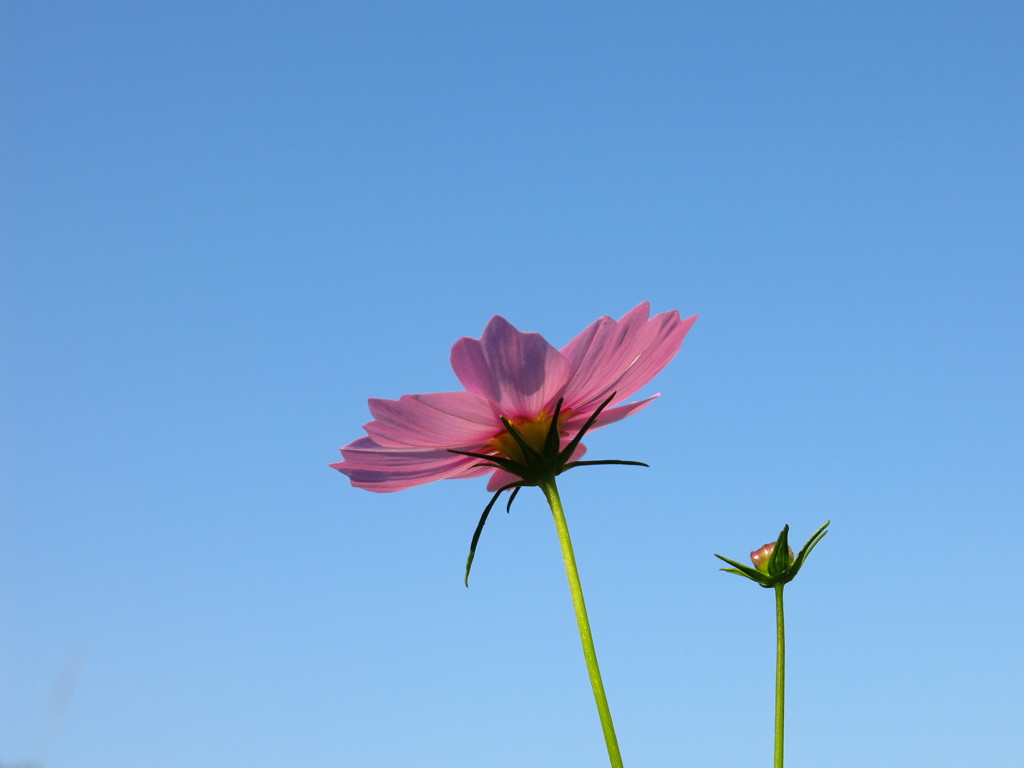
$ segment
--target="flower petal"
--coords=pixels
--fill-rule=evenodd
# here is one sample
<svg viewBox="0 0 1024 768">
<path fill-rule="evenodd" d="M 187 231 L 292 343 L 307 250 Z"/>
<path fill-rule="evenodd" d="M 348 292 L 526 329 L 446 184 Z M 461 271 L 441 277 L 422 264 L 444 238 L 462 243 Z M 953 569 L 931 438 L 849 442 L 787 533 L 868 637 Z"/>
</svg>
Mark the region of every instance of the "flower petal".
<svg viewBox="0 0 1024 768">
<path fill-rule="evenodd" d="M 565 392 L 566 405 L 575 411 L 594 406 L 615 391 L 615 403 L 622 402 L 656 376 L 677 353 L 686 334 L 697 318 L 680 319 L 678 311 L 665 312 L 648 319 L 650 305 L 646 301 L 633 309 L 618 322 L 607 316 L 598 319 L 565 346 L 561 351 L 570 364 L 571 378 Z"/>
<path fill-rule="evenodd" d="M 480 445 L 502 431 L 502 425 L 494 416 L 492 408 L 486 400 L 470 392 L 450 392 L 406 395 L 397 400 L 369 399 L 369 408 L 375 420 L 366 424 L 364 428 L 373 441 L 382 447 L 461 448 Z"/>
<path fill-rule="evenodd" d="M 476 477 L 490 473 L 494 468 L 477 466 L 480 462 L 476 458 L 457 455 L 445 450 L 425 449 L 419 450 L 386 448 L 378 445 L 368 437 L 363 437 L 349 444 L 341 449 L 344 461 L 329 465 L 348 476 L 352 486 L 378 492 L 392 492 L 442 479 Z"/>
<path fill-rule="evenodd" d="M 495 316 L 488 324 L 479 340 L 465 337 L 456 342 L 451 353 L 452 367 L 460 381 L 468 390 L 490 401 L 496 413 L 511 419 L 536 417 L 541 411 L 549 408 L 561 393 L 569 377 L 569 365 L 560 353 L 539 334 L 520 332 L 501 316 Z"/>
<path fill-rule="evenodd" d="M 506 486 L 521 480 L 522 478 L 500 469 L 495 471 L 488 481 L 486 488 L 488 492 L 495 492 Z"/>
<path fill-rule="evenodd" d="M 594 423 L 590 428 L 591 431 L 626 418 L 643 409 L 661 394 L 656 394 L 646 399 L 615 408 L 606 409 L 600 413 Z M 589 417 L 588 415 L 570 417 L 566 424 L 566 429 L 571 432 L 582 427 Z"/>
</svg>

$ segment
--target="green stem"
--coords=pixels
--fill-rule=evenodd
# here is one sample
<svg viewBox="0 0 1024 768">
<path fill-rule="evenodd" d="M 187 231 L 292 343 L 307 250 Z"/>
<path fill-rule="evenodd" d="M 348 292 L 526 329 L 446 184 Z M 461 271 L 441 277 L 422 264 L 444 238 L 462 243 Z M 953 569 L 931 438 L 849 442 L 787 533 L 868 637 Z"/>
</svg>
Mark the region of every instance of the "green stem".
<svg viewBox="0 0 1024 768">
<path fill-rule="evenodd" d="M 622 768 L 623 764 L 619 751 L 611 715 L 600 672 L 581 585 L 569 532 L 555 480 L 552 478 L 540 485 L 550 506 L 555 522 L 567 575 L 571 595 L 579 629 L 583 650 L 612 768 Z"/>
<path fill-rule="evenodd" d="M 777 622 L 777 651 L 776 674 L 775 719 L 774 768 L 783 768 L 784 728 L 785 672 L 785 630 L 783 596 L 784 584 L 775 585 Z"/>
</svg>

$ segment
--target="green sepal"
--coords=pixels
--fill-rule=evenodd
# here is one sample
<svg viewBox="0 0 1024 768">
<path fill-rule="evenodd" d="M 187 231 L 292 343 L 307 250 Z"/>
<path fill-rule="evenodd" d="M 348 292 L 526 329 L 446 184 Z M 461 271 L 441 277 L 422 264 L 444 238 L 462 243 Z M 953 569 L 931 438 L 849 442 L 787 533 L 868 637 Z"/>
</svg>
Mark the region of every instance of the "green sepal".
<svg viewBox="0 0 1024 768">
<path fill-rule="evenodd" d="M 484 460 L 484 466 L 493 466 L 515 475 L 520 476 L 526 471 L 526 467 L 514 460 L 499 456 L 479 453 L 454 449 L 449 449 L 447 451 L 455 454 L 467 456 Z"/>
<path fill-rule="evenodd" d="M 789 552 L 788 537 L 789 527 L 787 523 L 780 533 L 777 539 L 767 565 L 767 574 L 773 578 L 778 578 L 783 576 L 791 563 Z"/>
<path fill-rule="evenodd" d="M 522 484 L 520 483 L 513 483 L 502 487 L 496 491 L 483 511 L 472 537 L 470 549 L 466 564 L 464 579 L 465 586 L 468 588 L 468 581 L 472 564 L 475 557 L 475 551 L 483 529 L 490 512 L 502 492 L 511 489 L 515 489 L 508 503 L 508 511 L 510 511 L 511 503 Z"/>
<path fill-rule="evenodd" d="M 793 565 L 794 574 L 801 568 L 804 561 L 809 554 L 824 537 L 829 532 L 825 529 L 831 524 L 829 520 L 813 534 L 801 549 L 796 558 Z"/>
<path fill-rule="evenodd" d="M 765 587 L 771 586 L 769 577 L 756 569 L 745 565 L 715 553 L 715 557 L 735 567 L 732 568 L 721 568 L 720 570 L 742 576 L 752 580 Z"/>
<path fill-rule="evenodd" d="M 736 574 L 742 576 L 748 576 L 745 574 L 741 571 L 737 569 L 733 568 L 720 568 L 721 571 Z"/>
<path fill-rule="evenodd" d="M 562 471 L 566 471 L 573 468 L 581 466 L 612 465 L 624 465 L 649 467 L 650 465 L 643 462 L 624 460 L 587 460 L 583 461 L 577 461 L 568 463 Z"/>
<path fill-rule="evenodd" d="M 507 432 L 511 435 L 521 450 L 526 461 L 526 466 L 535 465 L 542 465 L 544 462 L 544 457 L 533 448 L 522 436 L 514 425 L 504 416 L 499 416 L 500 420 L 505 427 Z"/>
<path fill-rule="evenodd" d="M 510 513 L 512 504 L 517 495 L 521 489 L 522 486 L 518 486 L 513 488 L 509 498 L 506 506 L 506 510 L 507 514 Z"/>
<path fill-rule="evenodd" d="M 563 466 L 568 462 L 577 447 L 588 430 L 592 427 L 600 413 L 606 408 L 618 393 L 613 392 L 595 411 L 575 436 L 559 454 L 559 459 Z"/>
<path fill-rule="evenodd" d="M 559 429 L 559 421 L 563 399 L 560 397 L 556 404 L 545 440 L 544 451 L 547 456 L 555 455 L 559 453 L 560 438 Z"/>
</svg>

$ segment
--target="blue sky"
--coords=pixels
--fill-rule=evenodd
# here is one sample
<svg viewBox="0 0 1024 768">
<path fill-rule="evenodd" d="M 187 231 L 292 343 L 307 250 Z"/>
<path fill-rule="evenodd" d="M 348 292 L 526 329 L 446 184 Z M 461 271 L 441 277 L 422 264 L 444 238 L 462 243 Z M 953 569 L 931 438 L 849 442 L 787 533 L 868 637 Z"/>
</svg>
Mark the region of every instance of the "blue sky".
<svg viewBox="0 0 1024 768">
<path fill-rule="evenodd" d="M 829 518 L 833 528 L 788 591 L 789 666 L 787 766 L 1014 765 L 1024 747 L 1020 729 L 1022 480 L 1024 115 L 1019 3 L 301 3 L 4 3 L 0 8 L 0 422 L 0 764 L 54 768 L 233 766 L 509 768 L 601 765 L 605 758 L 550 516 L 538 492 L 526 492 L 484 530 L 469 591 L 460 582 L 470 535 L 487 497 L 482 480 L 445 482 L 384 496 L 356 490 L 327 466 L 367 419 L 366 398 L 456 389 L 447 351 L 459 336 L 478 336 L 494 313 L 561 346 L 599 315 L 620 316 L 640 302 L 701 316 L 677 358 L 647 390 L 663 396 L 645 411 L 588 439 L 592 457 L 646 460 L 652 468 L 596 467 L 567 474 L 561 484 L 620 743 L 628 766 L 767 764 L 770 755 L 774 633 L 771 593 L 719 571 L 714 552 L 740 559 L 789 524 L 798 543 Z"/>
</svg>

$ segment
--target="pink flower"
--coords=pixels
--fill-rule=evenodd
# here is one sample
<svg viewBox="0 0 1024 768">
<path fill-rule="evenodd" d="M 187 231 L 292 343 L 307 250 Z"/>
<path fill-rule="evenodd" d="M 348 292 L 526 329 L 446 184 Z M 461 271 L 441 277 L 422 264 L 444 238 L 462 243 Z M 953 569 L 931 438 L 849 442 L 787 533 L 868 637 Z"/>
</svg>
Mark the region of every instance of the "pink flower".
<svg viewBox="0 0 1024 768">
<path fill-rule="evenodd" d="M 559 351 L 538 334 L 520 332 L 501 316 L 492 317 L 480 339 L 462 338 L 452 347 L 451 364 L 465 391 L 406 395 L 397 400 L 369 399 L 373 420 L 363 426 L 367 434 L 342 448 L 343 461 L 330 465 L 349 477 L 353 486 L 379 492 L 396 491 L 441 479 L 471 478 L 491 474 L 487 489 L 494 491 L 518 485 L 533 485 L 538 477 L 556 474 L 576 465 L 586 448 L 578 441 L 582 433 L 618 421 L 644 408 L 656 397 L 620 405 L 661 371 L 677 353 L 696 316 L 681 320 L 676 310 L 649 317 L 649 305 L 645 301 L 618 321 L 602 316 Z"/>
</svg>

